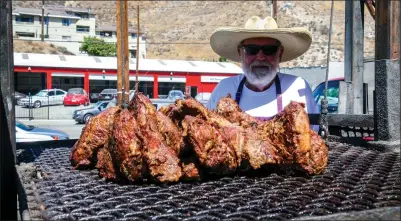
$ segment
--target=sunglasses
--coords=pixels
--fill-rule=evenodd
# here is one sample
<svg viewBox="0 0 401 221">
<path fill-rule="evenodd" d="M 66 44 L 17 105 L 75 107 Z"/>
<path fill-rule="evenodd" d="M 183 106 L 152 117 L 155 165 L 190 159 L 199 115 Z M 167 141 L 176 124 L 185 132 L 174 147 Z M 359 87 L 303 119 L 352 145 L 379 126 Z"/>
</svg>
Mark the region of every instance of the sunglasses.
<svg viewBox="0 0 401 221">
<path fill-rule="evenodd" d="M 248 55 L 256 55 L 258 54 L 260 50 L 262 50 L 264 54 L 268 56 L 268 55 L 272 55 L 276 54 L 280 46 L 278 45 L 257 45 L 251 44 L 249 45 L 242 45 L 241 48 L 243 48 Z"/>
</svg>

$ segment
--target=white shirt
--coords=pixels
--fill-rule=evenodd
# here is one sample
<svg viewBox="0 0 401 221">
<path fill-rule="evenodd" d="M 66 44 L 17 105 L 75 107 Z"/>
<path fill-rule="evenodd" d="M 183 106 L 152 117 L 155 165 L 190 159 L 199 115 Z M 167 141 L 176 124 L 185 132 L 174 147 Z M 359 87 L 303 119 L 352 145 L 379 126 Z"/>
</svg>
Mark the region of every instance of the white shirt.
<svg viewBox="0 0 401 221">
<path fill-rule="evenodd" d="M 274 82 L 267 90 L 260 92 L 256 92 L 249 89 L 244 85 L 240 100 L 239 107 L 244 111 L 252 116 L 262 120 L 269 119 L 277 114 L 278 114 L 276 90 Z M 312 92 L 310 86 L 303 78 L 288 74 L 278 73 L 278 76 L 280 80 L 282 96 L 282 108 L 288 105 L 291 101 L 295 101 L 305 103 L 305 111 L 308 113 L 320 113 L 317 105 L 313 98 Z M 220 81 L 212 93 L 207 105 L 208 109 L 215 109 L 219 100 L 231 93 L 231 98 L 235 100 L 235 96 L 239 85 L 244 76 L 245 75 L 237 75 L 237 76 L 226 78 Z"/>
</svg>

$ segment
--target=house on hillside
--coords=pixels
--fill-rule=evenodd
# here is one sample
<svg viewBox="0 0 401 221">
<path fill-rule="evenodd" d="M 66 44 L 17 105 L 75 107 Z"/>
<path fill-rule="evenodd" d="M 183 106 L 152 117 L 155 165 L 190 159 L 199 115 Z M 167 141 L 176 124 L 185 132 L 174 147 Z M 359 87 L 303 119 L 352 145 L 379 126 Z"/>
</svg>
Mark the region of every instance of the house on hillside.
<svg viewBox="0 0 401 221">
<path fill-rule="evenodd" d="M 117 32 L 116 34 L 117 27 L 114 25 L 98 25 L 100 26 L 96 26 L 95 31 L 96 36 L 103 39 L 106 42 L 116 43 L 117 41 Z M 136 29 L 128 28 L 128 38 L 129 50 L 131 58 L 136 58 L 137 44 L 136 46 L 137 36 Z M 143 34 L 144 33 L 140 33 L 139 38 L 139 57 L 142 58 L 146 58 L 146 39 Z"/>
<path fill-rule="evenodd" d="M 116 32 L 116 26 L 111 25 L 103 26 L 96 26 L 96 22 L 95 13 L 89 9 L 66 7 L 47 6 L 44 10 L 44 37 L 46 42 L 59 46 L 66 47 L 68 50 L 77 55 L 87 55 L 80 51 L 79 48 L 85 37 L 89 36 L 93 37 L 95 36 L 103 39 L 107 42 L 113 43 L 117 43 Z M 26 8 L 16 7 L 13 11 L 13 34 L 15 38 L 26 40 L 39 41 L 41 40 L 42 30 L 42 9 L 32 8 Z M 136 53 L 136 30 L 132 29 L 129 29 L 129 49 L 131 53 L 131 57 L 135 57 Z M 141 58 L 146 58 L 146 41 L 141 33 L 139 52 Z"/>
</svg>

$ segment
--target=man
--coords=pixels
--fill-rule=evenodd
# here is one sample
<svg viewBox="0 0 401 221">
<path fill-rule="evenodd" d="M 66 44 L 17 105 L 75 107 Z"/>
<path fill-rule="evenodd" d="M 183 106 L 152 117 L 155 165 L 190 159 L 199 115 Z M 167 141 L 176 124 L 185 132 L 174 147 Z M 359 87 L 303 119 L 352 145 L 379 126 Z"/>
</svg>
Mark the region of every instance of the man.
<svg viewBox="0 0 401 221">
<path fill-rule="evenodd" d="M 305 110 L 309 113 L 319 113 L 319 110 L 314 100 L 310 86 L 305 80 L 299 77 L 279 72 L 279 63 L 291 60 L 300 56 L 308 50 L 311 44 L 311 35 L 308 30 L 301 28 L 278 28 L 276 22 L 273 18 L 267 17 L 263 20 L 256 16 L 252 16 L 246 23 L 244 28 L 219 28 L 212 35 L 210 40 L 212 49 L 221 56 L 241 63 L 244 74 L 224 79 L 215 88 L 206 106 L 210 109 L 215 109 L 218 101 L 229 94 L 236 100 L 242 110 L 253 116 L 262 120 L 267 120 L 273 117 L 292 101 L 298 101 L 306 104 Z M 319 129 L 314 127 L 315 130 Z"/>
</svg>

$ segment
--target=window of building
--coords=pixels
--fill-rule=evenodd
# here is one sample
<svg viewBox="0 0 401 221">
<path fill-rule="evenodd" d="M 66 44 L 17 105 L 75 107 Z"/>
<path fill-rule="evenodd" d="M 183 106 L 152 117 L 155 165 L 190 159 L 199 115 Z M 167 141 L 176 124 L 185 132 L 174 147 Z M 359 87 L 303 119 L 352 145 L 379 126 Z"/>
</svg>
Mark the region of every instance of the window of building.
<svg viewBox="0 0 401 221">
<path fill-rule="evenodd" d="M 101 31 L 100 34 L 100 36 L 105 37 L 112 37 L 112 32 L 110 31 Z"/>
<path fill-rule="evenodd" d="M 34 21 L 34 16 L 28 16 L 25 15 L 21 16 L 16 16 L 16 23 L 32 23 L 33 25 Z"/>
<path fill-rule="evenodd" d="M 136 50 L 129 50 L 131 56 L 129 57 L 133 58 L 136 58 Z"/>
<path fill-rule="evenodd" d="M 90 31 L 90 27 L 88 26 L 77 26 L 76 28 L 76 32 L 89 32 Z"/>
<path fill-rule="evenodd" d="M 89 19 L 89 14 L 85 13 L 74 13 L 75 16 L 80 17 L 80 18 L 85 20 Z"/>
<path fill-rule="evenodd" d="M 70 26 L 71 24 L 71 20 L 69 19 L 62 19 L 62 25 L 65 26 Z"/>
<path fill-rule="evenodd" d="M 158 91 L 159 95 L 168 95 L 169 91 L 172 90 L 179 90 L 184 92 L 185 90 L 185 83 L 171 82 L 159 82 L 158 87 Z"/>
<path fill-rule="evenodd" d="M 65 40 L 71 41 L 71 36 L 62 36 L 62 39 Z"/>
<path fill-rule="evenodd" d="M 16 32 L 16 35 L 20 37 L 35 37 L 35 33 L 25 32 Z"/>
<path fill-rule="evenodd" d="M 50 18 L 46 17 L 44 19 L 44 24 L 48 25 L 49 19 Z M 42 23 L 42 17 L 39 17 L 39 22 Z"/>
</svg>

